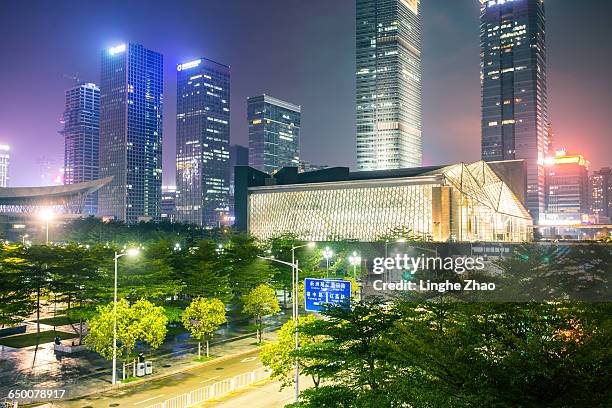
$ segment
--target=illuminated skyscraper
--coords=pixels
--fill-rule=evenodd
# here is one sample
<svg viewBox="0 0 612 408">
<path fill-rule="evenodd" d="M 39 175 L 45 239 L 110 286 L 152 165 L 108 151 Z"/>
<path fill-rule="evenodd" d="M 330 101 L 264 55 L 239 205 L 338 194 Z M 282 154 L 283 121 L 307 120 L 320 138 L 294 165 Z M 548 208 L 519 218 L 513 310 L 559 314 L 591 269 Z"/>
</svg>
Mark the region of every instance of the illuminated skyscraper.
<svg viewBox="0 0 612 408">
<path fill-rule="evenodd" d="M 581 223 L 583 215 L 589 214 L 588 161 L 581 155 L 567 155 L 564 149 L 556 152 L 556 156 L 545 160 L 546 178 L 546 212 L 545 219 L 541 219 L 541 224 L 559 224 L 568 223 L 577 224 Z"/>
<path fill-rule="evenodd" d="M 177 221 L 208 227 L 218 227 L 229 210 L 229 197 L 230 157 L 229 148 L 230 126 L 230 71 L 228 66 L 207 59 L 201 58 L 177 66 L 177 130 L 176 134 L 177 152 Z"/>
<path fill-rule="evenodd" d="M 393 169 L 422 166 L 422 72 L 421 61 L 422 39 L 422 20 L 420 10 L 420 0 L 356 0 L 356 103 L 357 151 L 357 162 L 359 170 L 370 170 Z"/>
<path fill-rule="evenodd" d="M 100 90 L 100 178 L 110 176 L 114 177 L 111 183 L 99 190 L 99 215 L 105 216 L 132 223 L 142 220 L 159 220 L 161 203 L 162 159 L 162 114 L 163 92 L 163 56 L 138 44 L 121 44 L 103 51 Z"/>
<path fill-rule="evenodd" d="M 589 181 L 590 187 L 590 210 L 593 215 L 598 215 L 601 219 L 605 218 L 607 222 L 612 222 L 612 169 L 609 167 L 605 167 L 592 173 Z"/>
<path fill-rule="evenodd" d="M 301 107 L 264 94 L 259 96 L 251 97 L 247 101 L 247 116 L 249 131 L 249 165 L 257 169 L 268 173 L 272 173 L 285 166 L 299 167 L 300 144 Z"/>
<path fill-rule="evenodd" d="M 84 83 L 67 90 L 65 94 L 65 108 L 61 122 L 64 126 L 60 132 L 64 137 L 64 167 L 63 180 L 64 184 L 71 184 L 89 181 L 98 179 L 99 173 L 99 125 L 100 103 L 100 91 L 97 85 L 90 83 Z M 88 214 L 97 214 L 98 193 L 94 192 L 86 197 L 81 212 Z"/>
<path fill-rule="evenodd" d="M 549 149 L 549 127 L 547 89 L 545 25 L 545 12 L 543 0 L 481 0 L 481 16 L 480 34 L 481 48 L 482 136 L 481 147 L 483 160 L 490 161 L 518 159 L 525 159 L 527 167 L 527 206 L 536 224 L 545 207 L 545 176 L 544 161 Z"/>
<path fill-rule="evenodd" d="M 9 173 L 10 153 L 9 155 L 10 148 L 8 145 L 4 145 L 0 144 L 0 187 L 8 187 Z"/>
</svg>

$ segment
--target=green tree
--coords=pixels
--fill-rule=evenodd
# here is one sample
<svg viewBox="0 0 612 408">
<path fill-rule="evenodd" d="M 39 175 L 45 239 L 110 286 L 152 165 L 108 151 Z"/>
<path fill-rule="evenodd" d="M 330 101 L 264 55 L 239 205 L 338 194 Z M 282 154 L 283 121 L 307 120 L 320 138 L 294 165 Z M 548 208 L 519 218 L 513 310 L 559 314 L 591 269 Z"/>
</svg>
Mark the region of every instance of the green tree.
<svg viewBox="0 0 612 408">
<path fill-rule="evenodd" d="M 262 342 L 263 326 L 263 317 L 269 315 L 274 315 L 280 313 L 280 308 L 276 293 L 272 287 L 263 284 L 256 287 L 242 297 L 243 303 L 243 313 L 254 318 L 257 329 L 258 342 Z"/>
<path fill-rule="evenodd" d="M 184 327 L 189 330 L 192 335 L 198 342 L 198 359 L 201 355 L 201 347 L 202 339 L 205 339 L 206 351 L 206 357 L 209 357 L 209 341 L 212 336 L 214 331 L 218 329 L 221 325 L 227 322 L 224 303 L 220 300 L 215 298 L 210 299 L 199 297 L 192 300 L 191 304 L 186 308 L 181 317 Z"/>
<path fill-rule="evenodd" d="M 156 306 L 144 299 L 139 300 L 131 306 L 126 299 L 120 299 L 117 303 L 116 317 L 117 321 L 117 352 L 124 357 L 125 361 L 129 361 L 137 341 L 145 343 L 152 349 L 158 348 L 165 338 L 167 331 L 167 320 L 162 307 Z M 84 340 L 86 345 L 106 359 L 112 359 L 113 351 L 113 338 L 114 316 L 113 302 L 98 307 L 98 314 L 89 320 L 89 331 Z"/>
<path fill-rule="evenodd" d="M 213 240 L 199 240 L 195 246 L 184 251 L 180 260 L 181 264 L 177 269 L 183 284 L 182 294 L 192 298 L 197 296 L 218 298 L 224 301 L 230 301 L 231 297 L 228 275 L 224 273 L 223 266 L 223 262 L 217 246 Z"/>
<path fill-rule="evenodd" d="M 260 358 L 263 364 L 272 371 L 271 376 L 277 379 L 281 382 L 281 388 L 291 385 L 295 382 L 294 374 L 296 357 L 295 352 L 295 320 L 290 320 L 283 325 L 277 332 L 277 340 L 265 345 L 260 353 Z M 321 340 L 300 331 L 298 333 L 298 341 L 301 348 Z M 299 326 L 312 323 L 316 319 L 315 315 L 299 316 Z M 300 360 L 298 365 L 302 368 L 310 366 L 313 362 L 309 360 Z M 320 379 L 318 375 L 312 375 L 312 380 L 315 387 L 319 387 Z"/>
<path fill-rule="evenodd" d="M 35 310 L 35 306 L 32 301 L 30 295 L 30 291 L 25 282 L 27 282 L 27 274 L 25 269 L 21 267 L 24 260 L 20 257 L 22 248 L 18 245 L 1 245 L 0 250 L 0 323 L 1 327 L 9 326 L 22 321 Z"/>
<path fill-rule="evenodd" d="M 121 265 L 118 277 L 119 284 L 118 287 L 121 296 L 131 299 L 137 299 L 144 298 L 159 301 L 177 295 L 182 290 L 182 284 L 171 265 L 172 253 L 172 246 L 169 241 L 161 240 L 163 241 L 153 242 L 147 245 L 137 259 L 121 260 Z M 137 246 L 132 244 L 127 247 Z"/>
<path fill-rule="evenodd" d="M 262 248 L 252 236 L 245 234 L 233 234 L 229 239 L 219 250 L 224 267 L 224 272 L 228 277 L 232 293 L 236 300 L 240 299 L 243 295 L 253 288 L 261 284 L 266 284 L 271 281 L 274 270 L 271 266 L 269 261 L 257 258 L 264 253 Z"/>
<path fill-rule="evenodd" d="M 344 394 L 351 390 L 350 400 L 360 401 L 353 406 L 361 406 L 363 399 L 360 395 L 372 392 L 378 394 L 395 369 L 382 346 L 384 340 L 399 317 L 395 311 L 380 304 L 375 300 L 354 302 L 352 309 L 341 307 L 332 307 L 323 311 L 324 318 L 310 321 L 301 328 L 301 332 L 308 336 L 320 339 L 300 348 L 297 354 L 301 360 L 312 362 L 302 370 L 306 374 L 333 382 L 321 392 L 328 395 L 337 393 Z M 312 395 L 315 401 L 320 401 Z"/>
</svg>

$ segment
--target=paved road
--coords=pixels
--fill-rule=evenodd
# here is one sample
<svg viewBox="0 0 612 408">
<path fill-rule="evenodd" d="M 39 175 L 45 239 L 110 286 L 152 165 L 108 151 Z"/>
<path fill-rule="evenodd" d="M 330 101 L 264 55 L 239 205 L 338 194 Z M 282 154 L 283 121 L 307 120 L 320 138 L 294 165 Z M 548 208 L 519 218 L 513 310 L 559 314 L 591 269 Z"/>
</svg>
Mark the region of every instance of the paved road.
<svg viewBox="0 0 612 408">
<path fill-rule="evenodd" d="M 223 361 L 183 372 L 157 380 L 116 391 L 104 393 L 72 401 L 66 401 L 59 403 L 54 403 L 54 406 L 65 408 L 102 407 L 114 407 L 145 408 L 150 405 L 190 391 L 255 369 L 261 367 L 261 363 L 258 358 L 258 350 Z"/>
</svg>

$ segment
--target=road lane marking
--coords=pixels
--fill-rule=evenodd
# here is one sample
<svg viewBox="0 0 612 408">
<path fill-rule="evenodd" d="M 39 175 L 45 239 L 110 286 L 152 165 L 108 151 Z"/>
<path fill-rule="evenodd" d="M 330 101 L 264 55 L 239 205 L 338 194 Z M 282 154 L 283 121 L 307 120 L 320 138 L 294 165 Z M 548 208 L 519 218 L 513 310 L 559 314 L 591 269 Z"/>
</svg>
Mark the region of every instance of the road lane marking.
<svg viewBox="0 0 612 408">
<path fill-rule="evenodd" d="M 200 384 L 203 383 L 207 383 L 205 382 L 211 381 L 220 377 L 221 376 L 216 376 L 211 378 L 210 378 L 206 380 L 201 381 Z"/>
<path fill-rule="evenodd" d="M 162 395 L 158 395 L 158 396 L 143 400 L 144 401 L 140 401 L 133 404 L 136 405 L 144 403 L 161 397 L 166 394 L 160 394 Z"/>
<path fill-rule="evenodd" d="M 243 363 L 253 361 L 257 359 L 259 357 L 255 356 L 253 357 L 249 357 L 245 358 L 239 362 Z"/>
</svg>

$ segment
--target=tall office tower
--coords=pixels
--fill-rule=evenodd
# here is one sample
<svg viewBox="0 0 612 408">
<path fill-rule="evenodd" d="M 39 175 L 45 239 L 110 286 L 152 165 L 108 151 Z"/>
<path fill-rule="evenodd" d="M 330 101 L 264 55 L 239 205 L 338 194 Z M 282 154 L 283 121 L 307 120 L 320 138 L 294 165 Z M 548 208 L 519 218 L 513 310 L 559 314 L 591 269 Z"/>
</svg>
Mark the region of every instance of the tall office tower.
<svg viewBox="0 0 612 408">
<path fill-rule="evenodd" d="M 235 212 L 234 209 L 235 195 L 234 197 L 235 185 L 235 166 L 247 166 L 249 163 L 249 148 L 235 144 L 237 145 L 230 145 L 230 199 L 228 224 L 233 222 Z"/>
<path fill-rule="evenodd" d="M 542 220 L 541 224 L 578 224 L 582 222 L 583 215 L 588 215 L 589 209 L 588 169 L 589 163 L 582 155 L 569 155 L 563 150 L 559 150 L 554 157 L 545 159 L 546 179 L 546 213 Z"/>
<path fill-rule="evenodd" d="M 606 222 L 612 222 L 612 169 L 609 167 L 605 167 L 593 173 L 590 178 L 590 209 L 592 214 L 597 216 Z"/>
<path fill-rule="evenodd" d="M 162 186 L 161 212 L 160 217 L 162 221 L 166 221 L 172 223 L 176 222 L 176 186 Z"/>
<path fill-rule="evenodd" d="M 268 173 L 272 173 L 285 166 L 299 167 L 300 145 L 301 107 L 264 94 L 259 96 L 249 97 L 247 101 L 247 116 L 249 132 L 249 166 Z"/>
<path fill-rule="evenodd" d="M 420 10 L 420 0 L 356 0 L 356 114 L 357 140 L 357 165 L 360 170 L 371 170 L 392 169 L 422 166 L 422 72 L 421 61 L 422 39 L 422 20 Z"/>
<path fill-rule="evenodd" d="M 8 187 L 9 173 L 10 153 L 9 155 L 10 148 L 8 145 L 4 145 L 0 144 L 0 187 Z"/>
<path fill-rule="evenodd" d="M 481 23 L 480 27 L 481 57 L 482 134 L 481 147 L 483 160 L 490 161 L 517 159 L 525 159 L 527 167 L 527 206 L 536 224 L 544 210 L 545 200 L 545 178 L 544 159 L 548 156 L 549 140 L 549 126 L 547 92 L 545 18 L 543 0 L 481 0 Z"/>
<path fill-rule="evenodd" d="M 176 135 L 177 175 L 177 218 L 179 222 L 194 224 L 206 227 L 218 227 L 229 210 L 229 182 L 230 94 L 230 71 L 228 66 L 207 59 L 201 58 L 177 66 L 177 128 Z"/>
<path fill-rule="evenodd" d="M 162 117 L 163 95 L 163 56 L 138 44 L 121 44 L 102 52 L 102 64 L 100 90 L 100 177 L 114 176 L 111 183 L 99 190 L 99 215 L 131 223 L 150 220 L 160 220 L 162 167 Z"/>
<path fill-rule="evenodd" d="M 84 83 L 67 90 L 65 94 L 65 108 L 61 122 L 64 126 L 60 132 L 64 137 L 64 163 L 63 184 L 71 184 L 89 181 L 98 179 L 99 171 L 99 125 L 100 103 L 100 91 L 97 85 L 90 83 Z M 97 214 L 98 199 L 96 191 L 85 198 L 81 211 L 86 214 Z"/>
</svg>

